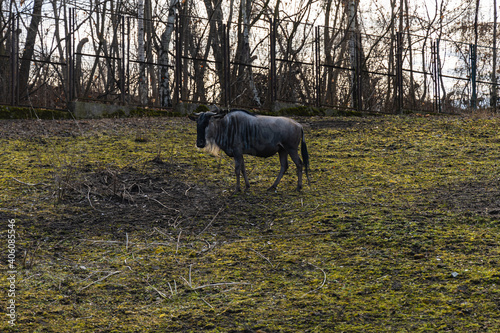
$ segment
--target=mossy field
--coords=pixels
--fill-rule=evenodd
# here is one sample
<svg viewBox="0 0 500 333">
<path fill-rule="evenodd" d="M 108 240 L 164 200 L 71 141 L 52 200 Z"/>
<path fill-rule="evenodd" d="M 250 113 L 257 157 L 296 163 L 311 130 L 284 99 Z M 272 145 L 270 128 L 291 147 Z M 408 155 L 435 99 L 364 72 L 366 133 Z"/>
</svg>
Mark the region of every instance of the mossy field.
<svg viewBox="0 0 500 333">
<path fill-rule="evenodd" d="M 195 147 L 196 125 L 186 118 L 140 118 L 89 120 L 0 120 L 0 189 L 2 317 L 0 323 L 1 332 L 485 332 L 500 332 L 500 117 L 484 115 L 479 116 L 419 117 L 415 115 L 347 118 L 310 117 L 296 119 L 304 125 L 311 163 L 310 181 L 300 193 L 295 191 L 297 179 L 293 162 L 275 193 L 266 191 L 280 170 L 277 156 L 266 159 L 245 157 L 251 186 L 248 192 L 233 193 L 235 182 L 233 161 L 226 156 L 217 157 Z M 9 289 L 8 235 L 12 228 L 15 234 L 15 297 L 6 297 Z M 8 323 L 7 303 L 15 299 L 15 326 Z"/>
</svg>

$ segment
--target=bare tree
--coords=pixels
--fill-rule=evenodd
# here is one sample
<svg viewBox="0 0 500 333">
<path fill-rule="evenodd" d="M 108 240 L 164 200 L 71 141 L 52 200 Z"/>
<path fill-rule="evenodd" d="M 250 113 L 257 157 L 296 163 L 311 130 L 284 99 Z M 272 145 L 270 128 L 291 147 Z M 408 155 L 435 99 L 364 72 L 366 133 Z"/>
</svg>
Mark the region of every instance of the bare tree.
<svg viewBox="0 0 500 333">
<path fill-rule="evenodd" d="M 349 50 L 351 73 L 351 104 L 354 109 L 362 109 L 361 100 L 361 92 L 359 91 L 361 88 L 359 83 L 360 77 L 361 65 L 359 61 L 360 56 L 359 53 L 361 49 L 361 42 L 358 29 L 359 25 L 358 20 L 358 0 L 349 0 L 348 5 L 347 3 L 348 23 L 347 30 L 349 34 Z"/>
<path fill-rule="evenodd" d="M 163 107 L 171 107 L 172 103 L 170 83 L 169 62 L 169 52 L 172 36 L 174 29 L 175 20 L 178 13 L 178 8 L 180 4 L 179 0 L 171 0 L 168 10 L 168 15 L 166 25 L 164 30 L 161 36 L 161 47 L 159 56 L 160 72 L 160 105 Z"/>
<path fill-rule="evenodd" d="M 211 46 L 215 62 L 215 71 L 219 84 L 220 90 L 222 90 L 225 85 L 224 79 L 223 64 L 223 43 L 222 39 L 223 33 L 223 13 L 221 3 L 222 5 L 222 0 L 204 0 L 205 7 L 207 12 L 209 23 L 209 38 L 208 45 Z"/>
<path fill-rule="evenodd" d="M 277 49 L 278 57 L 282 59 L 277 65 L 277 71 L 278 95 L 283 100 L 299 103 L 309 103 L 313 101 L 314 92 L 313 87 L 310 83 L 314 81 L 314 77 L 311 70 L 313 66 L 305 66 L 301 65 L 311 61 L 312 55 L 305 56 L 312 47 L 314 36 L 314 25 L 304 23 L 310 20 L 312 0 L 304 0 L 301 4 L 300 8 L 297 13 L 290 15 L 284 13 L 280 13 L 283 17 L 280 18 L 277 31 Z"/>
<path fill-rule="evenodd" d="M 361 32 L 358 12 L 359 0 L 349 0 L 347 4 L 347 11 L 348 17 L 347 26 L 347 30 L 349 41 L 349 58 L 351 70 L 351 104 L 354 109 L 363 109 L 363 108 L 371 110 L 373 107 L 373 101 L 372 97 L 373 93 L 373 85 L 369 74 L 368 65 L 368 58 L 370 57 L 365 54 Z M 379 42 L 372 44 L 372 49 L 377 43 Z"/>
<path fill-rule="evenodd" d="M 339 66 L 340 63 L 347 44 L 337 39 L 344 39 L 341 34 L 343 30 L 338 29 L 345 16 L 343 12 L 342 0 L 336 0 L 335 4 L 332 0 L 326 0 L 324 5 L 325 11 L 324 44 L 324 52 L 326 60 L 326 68 L 322 82 L 324 85 L 320 91 L 324 91 L 325 101 L 327 104 L 334 105 L 338 103 L 338 78 L 340 73 L 340 69 L 334 69 Z M 341 48 L 340 51 L 334 51 L 339 47 L 339 43 Z"/>
<path fill-rule="evenodd" d="M 19 74 L 19 90 L 21 95 L 23 96 L 28 94 L 28 87 L 31 64 L 35 50 L 35 46 L 38 30 L 41 20 L 42 14 L 41 16 L 43 0 L 34 0 L 33 4 L 33 8 L 30 25 L 28 29 L 23 53 L 21 59 Z"/>
<path fill-rule="evenodd" d="M 4 98 L 9 95 L 8 90 L 14 82 L 9 82 L 10 80 L 9 56 L 11 52 L 12 48 L 13 36 L 11 35 L 12 31 L 12 24 L 10 12 L 4 12 L 4 1 L 0 0 L 0 92 L 3 93 Z M 0 100 L 5 102 L 8 100 L 0 98 Z"/>
<path fill-rule="evenodd" d="M 472 63 L 471 66 L 471 79 L 472 89 L 471 106 L 474 110 L 477 108 L 477 88 L 476 84 L 477 70 L 477 58 L 478 34 L 478 30 L 479 10 L 480 0 L 476 0 L 475 14 L 474 19 L 474 43 L 472 47 L 471 56 Z"/>
<path fill-rule="evenodd" d="M 236 62 L 239 64 L 236 68 L 235 89 L 238 95 L 245 93 L 245 90 L 249 90 L 252 101 L 255 106 L 261 106 L 261 101 L 257 90 L 255 84 L 251 65 L 252 59 L 250 45 L 250 30 L 255 21 L 251 21 L 252 7 L 252 0 L 240 0 L 239 16 L 238 21 L 238 40 L 236 56 Z"/>
<path fill-rule="evenodd" d="M 153 51 L 153 38 L 154 34 L 153 29 L 153 20 L 152 5 L 151 0 L 145 0 L 144 7 L 144 24 L 145 42 L 145 55 L 147 74 L 147 78 L 146 85 L 148 88 L 151 87 L 151 97 L 152 101 L 158 100 L 157 77 L 155 71 Z"/>
</svg>

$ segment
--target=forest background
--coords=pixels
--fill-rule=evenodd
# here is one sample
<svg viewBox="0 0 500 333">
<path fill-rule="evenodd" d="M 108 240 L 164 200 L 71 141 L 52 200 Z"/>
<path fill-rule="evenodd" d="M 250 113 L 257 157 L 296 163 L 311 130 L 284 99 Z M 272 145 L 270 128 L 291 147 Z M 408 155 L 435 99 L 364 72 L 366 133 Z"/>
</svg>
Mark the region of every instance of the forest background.
<svg viewBox="0 0 500 333">
<path fill-rule="evenodd" d="M 185 102 L 274 110 L 282 103 L 389 113 L 397 113 L 407 110 L 443 112 L 460 112 L 478 108 L 497 108 L 498 71 L 497 60 L 497 0 L 415 2 L 404 0 L 381 1 L 373 0 L 263 0 L 150 1 L 96 1 L 56 0 L 4 1 L 0 2 L 0 103 L 63 109 L 72 101 L 93 101 L 161 108 L 169 108 Z"/>
</svg>

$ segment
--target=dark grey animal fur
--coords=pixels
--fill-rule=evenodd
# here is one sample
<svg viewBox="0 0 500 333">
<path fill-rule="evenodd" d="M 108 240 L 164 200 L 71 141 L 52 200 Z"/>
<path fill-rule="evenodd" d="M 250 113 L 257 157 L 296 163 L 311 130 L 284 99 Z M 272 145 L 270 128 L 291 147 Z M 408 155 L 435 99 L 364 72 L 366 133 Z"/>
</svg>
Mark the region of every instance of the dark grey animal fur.
<svg viewBox="0 0 500 333">
<path fill-rule="evenodd" d="M 245 110 L 234 110 L 224 115 L 211 112 L 196 113 L 196 117 L 189 117 L 197 122 L 197 147 L 206 148 L 213 153 L 217 153 L 218 149 L 222 150 L 229 156 L 235 158 L 236 191 L 240 191 L 240 170 L 243 175 L 247 190 L 249 186 L 249 182 L 246 174 L 243 157 L 244 154 L 262 157 L 269 157 L 279 152 L 281 168 L 277 178 L 269 190 L 275 190 L 282 177 L 288 168 L 288 154 L 296 165 L 298 180 L 297 191 L 302 189 L 302 169 L 305 165 L 306 175 L 308 179 L 309 159 L 302 126 L 290 118 L 253 115 Z M 304 162 L 299 158 L 298 149 L 301 142 L 301 152 Z"/>
</svg>

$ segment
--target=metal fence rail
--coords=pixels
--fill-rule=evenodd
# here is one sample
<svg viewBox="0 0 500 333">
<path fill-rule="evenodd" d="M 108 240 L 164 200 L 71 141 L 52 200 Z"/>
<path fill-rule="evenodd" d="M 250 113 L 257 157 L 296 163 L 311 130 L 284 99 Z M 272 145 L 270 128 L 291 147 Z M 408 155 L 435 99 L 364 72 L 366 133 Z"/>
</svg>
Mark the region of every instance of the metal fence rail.
<svg viewBox="0 0 500 333">
<path fill-rule="evenodd" d="M 29 22 L 29 14 L 9 12 L 8 20 L 0 25 L 0 35 L 3 41 L 0 50 L 0 104 L 66 109 L 69 102 L 79 100 L 163 108 L 170 108 L 179 103 L 188 102 L 273 110 L 277 104 L 284 105 L 291 104 L 386 113 L 397 113 L 407 110 L 430 112 L 459 112 L 479 108 L 496 107 L 497 101 L 491 102 L 492 91 L 498 89 L 498 82 L 493 82 L 491 71 L 497 65 L 492 63 L 492 48 L 399 33 L 394 36 L 379 36 L 286 21 L 273 22 L 261 21 L 250 29 L 249 45 L 238 44 L 237 27 L 190 16 L 177 16 L 168 50 L 163 50 L 153 43 L 147 43 L 146 58 L 140 62 L 137 51 L 138 19 L 121 15 L 105 15 L 94 20 L 105 20 L 110 24 L 105 35 L 96 36 L 85 15 L 70 8 L 63 19 L 44 17 L 37 33 L 37 41 L 32 59 L 24 59 L 22 52 L 27 31 L 20 22 Z M 148 21 L 158 41 L 167 27 L 166 22 Z M 29 60 L 29 79 L 26 86 L 22 84 L 21 65 Z M 148 95 L 141 97 L 143 87 Z"/>
</svg>

